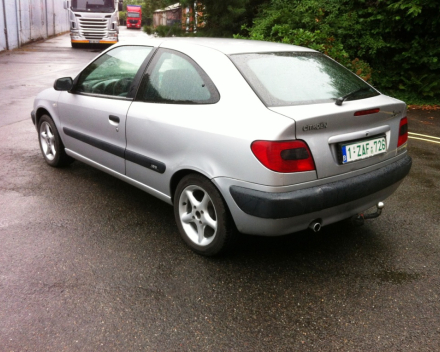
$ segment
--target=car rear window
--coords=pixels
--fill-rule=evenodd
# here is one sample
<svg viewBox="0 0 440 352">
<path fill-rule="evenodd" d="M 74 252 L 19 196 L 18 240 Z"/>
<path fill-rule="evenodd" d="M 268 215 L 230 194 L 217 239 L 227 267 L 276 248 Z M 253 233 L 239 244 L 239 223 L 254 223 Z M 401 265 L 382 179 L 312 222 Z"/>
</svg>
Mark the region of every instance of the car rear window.
<svg viewBox="0 0 440 352">
<path fill-rule="evenodd" d="M 357 100 L 379 95 L 377 91 L 356 75 L 338 63 L 320 53 L 279 52 L 275 53 L 259 53 L 230 55 L 231 59 L 257 94 L 268 107 L 329 102 L 353 92 L 359 91 L 349 96 L 346 100 Z"/>
</svg>

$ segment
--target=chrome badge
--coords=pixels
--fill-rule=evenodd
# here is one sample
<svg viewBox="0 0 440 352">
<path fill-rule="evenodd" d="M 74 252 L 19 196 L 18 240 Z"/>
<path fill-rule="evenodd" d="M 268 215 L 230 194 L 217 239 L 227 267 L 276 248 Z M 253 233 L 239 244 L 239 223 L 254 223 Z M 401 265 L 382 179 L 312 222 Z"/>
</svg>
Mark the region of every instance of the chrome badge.
<svg viewBox="0 0 440 352">
<path fill-rule="evenodd" d="M 310 125 L 303 126 L 303 131 L 305 131 L 318 130 L 327 128 L 327 122 L 321 122 L 321 123 Z"/>
</svg>

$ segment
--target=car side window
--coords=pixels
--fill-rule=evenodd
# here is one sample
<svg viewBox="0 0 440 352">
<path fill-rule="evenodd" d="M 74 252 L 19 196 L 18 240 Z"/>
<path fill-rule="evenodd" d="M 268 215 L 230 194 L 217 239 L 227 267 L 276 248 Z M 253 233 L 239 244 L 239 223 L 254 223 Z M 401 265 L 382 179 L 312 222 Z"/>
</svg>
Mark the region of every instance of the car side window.
<svg viewBox="0 0 440 352">
<path fill-rule="evenodd" d="M 79 93 L 87 93 L 114 96 L 126 97 L 133 81 L 140 67 L 152 50 L 152 47 L 136 46 L 121 46 L 107 52 L 101 56 L 82 71 L 78 78 L 74 88 L 74 92 Z"/>
<path fill-rule="evenodd" d="M 160 49 L 154 58 L 143 78 L 137 97 L 137 100 L 154 103 L 181 104 L 212 104 L 218 102 L 220 97 L 218 92 L 213 83 L 204 71 L 189 57 L 179 52 L 166 49 Z"/>
</svg>

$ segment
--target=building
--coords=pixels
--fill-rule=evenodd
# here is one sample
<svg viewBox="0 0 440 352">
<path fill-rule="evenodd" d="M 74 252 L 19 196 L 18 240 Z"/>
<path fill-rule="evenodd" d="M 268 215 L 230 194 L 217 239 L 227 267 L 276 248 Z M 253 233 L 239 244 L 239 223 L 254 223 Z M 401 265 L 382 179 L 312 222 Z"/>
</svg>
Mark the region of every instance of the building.
<svg viewBox="0 0 440 352">
<path fill-rule="evenodd" d="M 57 0 L 0 0 L 0 51 L 9 50 L 20 47 L 24 44 L 38 40 L 44 39 L 69 31 L 70 25 L 67 12 L 63 6 L 63 1 Z"/>
<path fill-rule="evenodd" d="M 196 11 L 194 12 L 192 8 L 188 7 L 182 7 L 180 3 L 176 3 L 167 7 L 163 9 L 156 10 L 153 15 L 153 27 L 155 28 L 160 25 L 165 26 L 172 26 L 180 23 L 183 29 L 187 32 L 191 32 L 197 28 L 203 27 L 203 11 Z M 200 9 L 202 7 L 200 3 L 196 3 L 196 7 Z"/>
</svg>

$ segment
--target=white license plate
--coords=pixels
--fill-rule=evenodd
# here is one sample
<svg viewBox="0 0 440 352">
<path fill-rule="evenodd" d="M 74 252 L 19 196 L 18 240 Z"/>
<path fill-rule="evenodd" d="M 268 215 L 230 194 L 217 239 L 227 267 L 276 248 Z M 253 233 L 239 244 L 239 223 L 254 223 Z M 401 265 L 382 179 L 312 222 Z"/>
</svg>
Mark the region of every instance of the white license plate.
<svg viewBox="0 0 440 352">
<path fill-rule="evenodd" d="M 342 145 L 342 160 L 343 164 L 367 158 L 380 154 L 385 153 L 387 148 L 386 143 L 386 137 L 377 138 L 354 143 L 346 144 Z"/>
<path fill-rule="evenodd" d="M 92 44 L 96 44 L 100 43 L 100 40 L 89 40 L 89 43 Z"/>
</svg>

